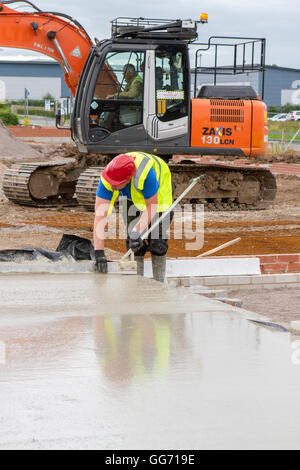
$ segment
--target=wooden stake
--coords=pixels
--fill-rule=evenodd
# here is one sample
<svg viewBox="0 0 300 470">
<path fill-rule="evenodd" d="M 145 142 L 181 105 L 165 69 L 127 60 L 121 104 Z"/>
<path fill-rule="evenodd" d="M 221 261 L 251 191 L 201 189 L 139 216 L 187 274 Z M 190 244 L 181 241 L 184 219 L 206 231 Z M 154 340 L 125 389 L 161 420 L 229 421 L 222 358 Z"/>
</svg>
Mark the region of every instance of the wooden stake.
<svg viewBox="0 0 300 470">
<path fill-rule="evenodd" d="M 218 247 L 202 254 L 199 255 L 195 258 L 197 259 L 205 257 L 220 251 L 225 248 L 237 243 L 242 240 L 240 239 L 242 238 L 237 238 Z"/>
</svg>

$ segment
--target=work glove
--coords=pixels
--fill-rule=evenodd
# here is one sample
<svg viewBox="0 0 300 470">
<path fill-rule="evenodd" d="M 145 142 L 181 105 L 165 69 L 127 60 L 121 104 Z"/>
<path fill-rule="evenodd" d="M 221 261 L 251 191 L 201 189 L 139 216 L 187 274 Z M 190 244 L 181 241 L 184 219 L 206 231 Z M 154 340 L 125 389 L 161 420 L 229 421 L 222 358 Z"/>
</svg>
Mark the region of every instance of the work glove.
<svg viewBox="0 0 300 470">
<path fill-rule="evenodd" d="M 144 243 L 141 237 L 141 233 L 135 230 L 133 230 L 129 235 L 129 249 L 132 249 L 133 252 L 136 253 L 143 247 Z"/>
<path fill-rule="evenodd" d="M 96 272 L 107 273 L 108 269 L 108 264 L 107 259 L 104 253 L 104 250 L 95 250 L 95 260 L 94 269 Z"/>
</svg>

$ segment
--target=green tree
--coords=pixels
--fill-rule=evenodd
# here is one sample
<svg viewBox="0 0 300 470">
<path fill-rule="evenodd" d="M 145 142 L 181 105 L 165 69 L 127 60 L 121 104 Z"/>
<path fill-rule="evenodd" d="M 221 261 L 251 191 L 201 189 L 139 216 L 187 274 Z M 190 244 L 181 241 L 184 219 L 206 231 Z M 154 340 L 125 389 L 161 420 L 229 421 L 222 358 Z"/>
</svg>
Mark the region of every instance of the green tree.
<svg viewBox="0 0 300 470">
<path fill-rule="evenodd" d="M 289 103 L 281 107 L 282 112 L 284 113 L 288 113 L 294 110 L 299 110 L 300 108 L 299 106 Z"/>
<path fill-rule="evenodd" d="M 43 100 L 48 100 L 55 101 L 55 97 L 53 96 L 48 92 L 44 97 L 43 95 Z"/>
<path fill-rule="evenodd" d="M 280 108 L 275 107 L 277 106 L 272 105 L 268 107 L 268 112 L 271 114 L 276 114 L 280 113 Z"/>
</svg>

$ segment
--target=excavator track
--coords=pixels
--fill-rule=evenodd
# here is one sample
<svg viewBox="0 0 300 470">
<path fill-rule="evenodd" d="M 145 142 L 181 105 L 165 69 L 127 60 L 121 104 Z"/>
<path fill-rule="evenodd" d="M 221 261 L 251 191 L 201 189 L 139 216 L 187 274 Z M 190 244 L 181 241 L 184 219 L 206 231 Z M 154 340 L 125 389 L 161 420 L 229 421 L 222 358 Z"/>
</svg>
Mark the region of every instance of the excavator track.
<svg viewBox="0 0 300 470">
<path fill-rule="evenodd" d="M 211 211 L 227 211 L 258 210 L 265 209 L 275 200 L 277 188 L 276 179 L 272 173 L 267 169 L 263 168 L 255 168 L 246 166 L 242 167 L 234 167 L 230 165 L 208 165 L 184 163 L 185 164 L 172 164 L 169 165 L 172 174 L 172 178 L 175 185 L 175 197 L 177 198 L 184 190 L 188 185 L 189 181 L 199 175 L 204 173 L 208 176 L 205 181 L 197 186 L 191 191 L 186 199 L 182 201 L 182 204 L 204 204 L 206 210 Z M 80 175 L 76 188 L 76 195 L 79 204 L 90 211 L 94 210 L 95 196 L 96 192 L 103 169 L 103 167 L 91 167 Z"/>
<path fill-rule="evenodd" d="M 85 171 L 81 174 L 78 180 L 76 188 L 76 194 L 77 200 L 80 205 L 84 207 L 88 210 L 94 210 L 95 204 L 95 197 L 101 175 L 105 167 L 90 167 Z"/>
<path fill-rule="evenodd" d="M 182 204 L 203 204 L 208 211 L 232 211 L 265 209 L 275 200 L 277 187 L 274 175 L 266 168 L 240 167 L 221 164 L 196 164 L 188 162 L 186 163 L 170 163 L 176 198 L 185 190 L 191 179 L 204 173 L 208 176 L 202 183 L 194 187 L 186 199 L 182 200 Z M 103 167 L 91 167 L 84 171 L 83 167 L 78 168 L 74 159 L 59 161 L 15 164 L 5 172 L 3 183 L 4 193 L 9 200 L 17 204 L 34 207 L 47 208 L 62 206 L 73 206 L 78 204 L 90 211 L 94 211 L 95 195 L 103 169 Z"/>
<path fill-rule="evenodd" d="M 16 164 L 5 171 L 3 182 L 3 190 L 6 197 L 11 201 L 16 204 L 34 207 L 45 208 L 56 207 L 62 205 L 68 207 L 77 206 L 77 201 L 74 196 L 76 181 L 79 175 L 78 169 L 75 173 L 69 172 L 67 177 L 64 181 L 64 172 L 60 179 L 59 172 L 65 169 L 68 164 L 74 165 L 75 160 L 65 160 L 50 162 L 40 162 Z"/>
</svg>

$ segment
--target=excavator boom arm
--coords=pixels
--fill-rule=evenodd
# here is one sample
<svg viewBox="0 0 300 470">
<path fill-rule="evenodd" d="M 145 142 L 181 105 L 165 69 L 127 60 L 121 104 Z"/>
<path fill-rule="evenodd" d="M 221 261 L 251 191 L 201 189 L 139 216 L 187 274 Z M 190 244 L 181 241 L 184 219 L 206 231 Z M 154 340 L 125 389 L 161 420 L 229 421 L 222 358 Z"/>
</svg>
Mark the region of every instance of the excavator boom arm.
<svg viewBox="0 0 300 470">
<path fill-rule="evenodd" d="M 90 50 L 90 48 L 93 44 L 89 36 L 82 26 L 75 20 L 65 15 L 58 13 L 43 12 L 29 2 L 24 2 L 33 7 L 37 11 L 31 12 L 17 11 L 6 6 L 14 1 L 0 2 L 0 46 L 5 47 L 17 48 L 30 50 L 42 53 L 54 59 L 60 63 L 64 71 L 66 83 L 73 95 L 75 95 L 80 76 Z"/>
</svg>

